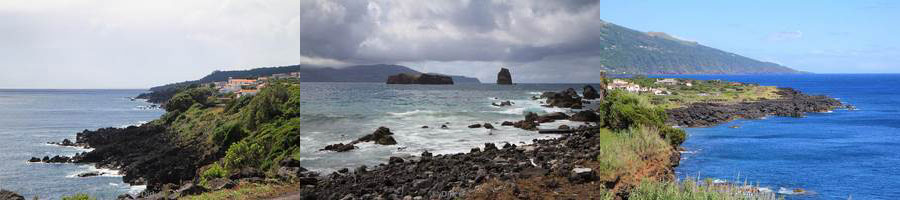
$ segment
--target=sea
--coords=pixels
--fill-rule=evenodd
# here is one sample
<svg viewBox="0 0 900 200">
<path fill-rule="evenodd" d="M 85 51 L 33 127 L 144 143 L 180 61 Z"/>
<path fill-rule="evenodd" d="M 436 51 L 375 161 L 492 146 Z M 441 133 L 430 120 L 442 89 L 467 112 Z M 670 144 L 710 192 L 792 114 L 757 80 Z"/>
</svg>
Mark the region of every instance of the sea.
<svg viewBox="0 0 900 200">
<path fill-rule="evenodd" d="M 87 194 L 98 199 L 114 199 L 119 195 L 127 193 L 140 193 L 146 186 L 134 186 L 124 183 L 117 171 L 104 169 L 96 169 L 93 165 L 83 164 L 64 164 L 28 163 L 27 160 L 33 157 L 60 155 L 72 156 L 77 153 L 91 150 L 79 148 L 51 145 L 46 142 L 59 142 L 65 139 L 75 141 L 76 134 L 86 129 L 92 130 L 105 127 L 123 127 L 145 123 L 159 117 L 165 111 L 158 109 L 147 109 L 151 105 L 143 101 L 129 99 L 146 90 L 63 90 L 41 89 L 0 89 L 0 189 L 14 191 L 30 199 L 37 197 L 41 199 L 57 199 L 79 193 Z M 95 177 L 79 178 L 77 174 L 89 171 L 102 171 L 110 174 Z"/>
<path fill-rule="evenodd" d="M 808 94 L 824 95 L 838 99 L 844 103 L 856 106 L 858 110 L 836 110 L 832 112 L 810 114 L 802 118 L 780 117 L 769 117 L 757 120 L 737 120 L 729 123 L 707 128 L 689 128 L 687 141 L 682 145 L 686 150 L 682 155 L 681 165 L 675 170 L 680 178 L 711 178 L 727 181 L 757 185 L 785 195 L 786 199 L 900 199 L 900 86 L 900 74 L 806 74 L 802 75 L 731 76 L 704 75 L 660 76 L 665 77 L 736 81 L 799 89 Z M 794 194 L 794 189 L 803 189 L 806 194 Z"/>
<path fill-rule="evenodd" d="M 735 81 L 799 89 L 807 94 L 826 95 L 856 106 L 857 110 L 837 110 L 825 113 L 812 113 L 803 118 L 773 117 L 756 120 L 739 120 L 712 127 L 687 129 L 688 139 L 684 144 L 681 165 L 675 169 L 679 179 L 711 178 L 719 182 L 746 183 L 781 194 L 787 199 L 900 199 L 900 74 L 805 74 L 801 75 L 672 75 L 650 76 Z M 555 137 L 508 127 L 497 126 L 498 122 L 522 120 L 525 112 L 567 112 L 563 109 L 543 107 L 530 98 L 544 91 L 557 91 L 571 87 L 580 92 L 583 84 L 519 84 L 511 86 L 488 84 L 428 85 L 388 85 L 380 83 L 304 83 L 301 104 L 301 166 L 324 173 L 344 168 L 352 169 L 361 165 L 371 166 L 386 162 L 392 156 L 418 155 L 425 150 L 439 154 L 467 152 L 474 147 L 482 147 L 484 143 L 530 143 L 534 139 Z M 389 127 L 399 145 L 385 146 L 363 143 L 355 150 L 341 153 L 318 150 L 329 144 L 347 143 L 373 131 L 380 126 Z M 499 130 L 469 129 L 466 125 L 491 122 Z M 509 99 L 515 104 L 510 107 L 494 107 L 491 103 Z M 573 122 L 561 121 L 543 125 L 543 129 Z M 447 124 L 449 129 L 436 128 Z"/>
<path fill-rule="evenodd" d="M 301 94 L 301 165 L 308 169 L 326 173 L 345 168 L 353 169 L 361 165 L 372 166 L 387 162 L 390 157 L 417 156 L 426 151 L 436 154 L 448 154 L 468 152 L 475 147 L 484 147 L 484 143 L 511 144 L 525 144 L 537 139 L 555 138 L 559 135 L 543 135 L 509 126 L 500 126 L 503 121 L 518 121 L 524 119 L 524 113 L 573 112 L 566 109 L 542 107 L 540 103 L 530 97 L 539 96 L 544 91 L 559 91 L 569 88 L 576 88 L 580 92 L 585 84 L 528 84 L 506 85 L 484 84 L 428 85 L 389 85 L 381 83 L 303 83 Z M 370 143 L 361 143 L 356 150 L 345 152 L 318 151 L 327 145 L 338 143 L 348 143 L 374 131 L 379 127 L 387 127 L 393 132 L 397 145 L 377 145 Z M 541 128 L 556 128 L 563 124 L 577 127 L 580 123 L 561 120 L 551 123 L 541 124 Z M 468 125 L 490 123 L 496 129 L 468 128 Z M 491 104 L 511 100 L 512 106 L 497 107 Z"/>
</svg>

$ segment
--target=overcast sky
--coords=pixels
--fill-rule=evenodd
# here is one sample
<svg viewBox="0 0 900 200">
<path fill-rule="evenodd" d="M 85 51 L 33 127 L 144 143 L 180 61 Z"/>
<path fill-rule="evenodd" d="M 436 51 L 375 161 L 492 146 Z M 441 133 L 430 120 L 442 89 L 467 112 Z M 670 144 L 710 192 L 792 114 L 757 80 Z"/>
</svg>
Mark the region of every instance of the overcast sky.
<svg viewBox="0 0 900 200">
<path fill-rule="evenodd" d="M 760 60 L 779 63 L 799 70 L 823 73 L 900 73 L 900 52 L 896 22 L 900 17 L 896 1 L 723 1 L 701 0 L 678 1 L 616 0 L 564 0 L 560 1 L 530 0 L 411 1 L 377 0 L 368 1 L 348 0 L 301 0 L 300 42 L 302 63 L 339 66 L 357 64 L 398 63 L 421 71 L 474 76 L 485 82 L 494 82 L 499 66 L 511 66 L 515 82 L 593 82 L 598 71 L 595 57 L 590 54 L 599 47 L 589 45 L 603 20 L 641 31 L 666 32 L 674 36 Z"/>
<path fill-rule="evenodd" d="M 132 0 L 1 0 L 0 6 L 0 88 L 146 88 L 167 83 L 197 79 L 218 69 L 245 69 L 267 66 L 293 65 L 299 63 L 299 0 L 156 0 L 150 1 Z"/>
</svg>

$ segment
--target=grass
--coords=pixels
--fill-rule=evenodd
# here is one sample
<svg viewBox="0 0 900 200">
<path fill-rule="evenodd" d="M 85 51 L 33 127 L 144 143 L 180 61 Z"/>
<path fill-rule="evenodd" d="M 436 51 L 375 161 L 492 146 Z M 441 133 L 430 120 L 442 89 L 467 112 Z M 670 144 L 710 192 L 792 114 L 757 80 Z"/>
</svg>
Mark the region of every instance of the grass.
<svg viewBox="0 0 900 200">
<path fill-rule="evenodd" d="M 86 194 L 81 193 L 70 196 L 64 196 L 60 198 L 63 200 L 95 200 L 95 198 L 93 198 Z"/>
<path fill-rule="evenodd" d="M 275 197 L 282 194 L 296 191 L 299 186 L 297 185 L 278 185 L 268 184 L 244 183 L 233 189 L 214 191 L 192 196 L 186 196 L 178 199 L 185 200 L 209 200 L 232 199 L 261 199 Z"/>
<path fill-rule="evenodd" d="M 703 181 L 689 179 L 678 182 L 665 181 L 661 182 L 649 181 L 642 181 L 630 194 L 629 199 L 634 200 L 725 200 L 766 200 L 783 199 L 783 197 L 778 197 L 775 193 L 769 192 L 759 192 L 758 186 L 749 185 L 745 183 L 740 185 L 732 184 L 719 184 L 713 183 L 710 178 Z"/>
<path fill-rule="evenodd" d="M 634 82 L 644 87 L 663 88 L 673 93 L 673 95 L 657 95 L 645 93 L 639 95 L 655 105 L 666 109 L 677 108 L 685 106 L 692 103 L 705 102 L 732 103 L 736 103 L 766 99 L 776 99 L 780 96 L 776 94 L 777 88 L 773 86 L 762 86 L 747 84 L 731 85 L 733 83 L 715 80 L 695 80 L 679 79 L 679 81 L 684 82 L 690 81 L 693 85 L 690 87 L 683 85 L 661 85 L 653 83 L 657 79 L 649 78 L 632 78 L 625 81 Z"/>
<path fill-rule="evenodd" d="M 601 152 L 596 156 L 599 163 L 598 170 L 599 175 L 603 177 L 609 177 L 624 173 L 629 173 L 646 164 L 648 158 L 659 155 L 663 155 L 667 151 L 671 151 L 671 145 L 660 137 L 656 129 L 641 126 L 622 131 L 614 132 L 604 129 L 598 132 L 595 136 L 600 142 L 600 146 Z"/>
</svg>

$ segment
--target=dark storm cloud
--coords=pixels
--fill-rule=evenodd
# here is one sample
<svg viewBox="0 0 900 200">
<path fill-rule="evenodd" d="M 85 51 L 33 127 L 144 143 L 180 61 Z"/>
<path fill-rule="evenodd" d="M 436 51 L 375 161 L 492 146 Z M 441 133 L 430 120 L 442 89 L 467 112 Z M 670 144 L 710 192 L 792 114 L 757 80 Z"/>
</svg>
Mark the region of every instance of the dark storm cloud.
<svg viewBox="0 0 900 200">
<path fill-rule="evenodd" d="M 482 0 L 460 1 L 351 1 L 305 0 L 301 3 L 300 32 L 301 54 L 305 57 L 335 60 L 347 63 L 385 63 L 439 61 L 529 62 L 539 61 L 547 57 L 577 54 L 595 51 L 593 29 L 601 27 L 604 22 L 599 19 L 598 0 L 549 1 L 539 0 L 494 1 Z"/>
</svg>

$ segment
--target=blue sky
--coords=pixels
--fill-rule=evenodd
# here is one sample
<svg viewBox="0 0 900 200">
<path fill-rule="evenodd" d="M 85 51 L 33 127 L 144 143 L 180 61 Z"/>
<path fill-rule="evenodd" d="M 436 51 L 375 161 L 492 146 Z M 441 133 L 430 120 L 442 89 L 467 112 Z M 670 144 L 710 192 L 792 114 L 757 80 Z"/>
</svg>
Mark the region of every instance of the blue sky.
<svg viewBox="0 0 900 200">
<path fill-rule="evenodd" d="M 699 42 L 704 45 L 758 59 L 777 63 L 800 70 L 818 73 L 900 73 L 900 1 L 714 1 L 694 0 L 672 1 L 622 0 L 600 0 L 600 15 L 603 20 L 641 31 L 658 31 L 665 32 L 680 38 Z"/>
</svg>

